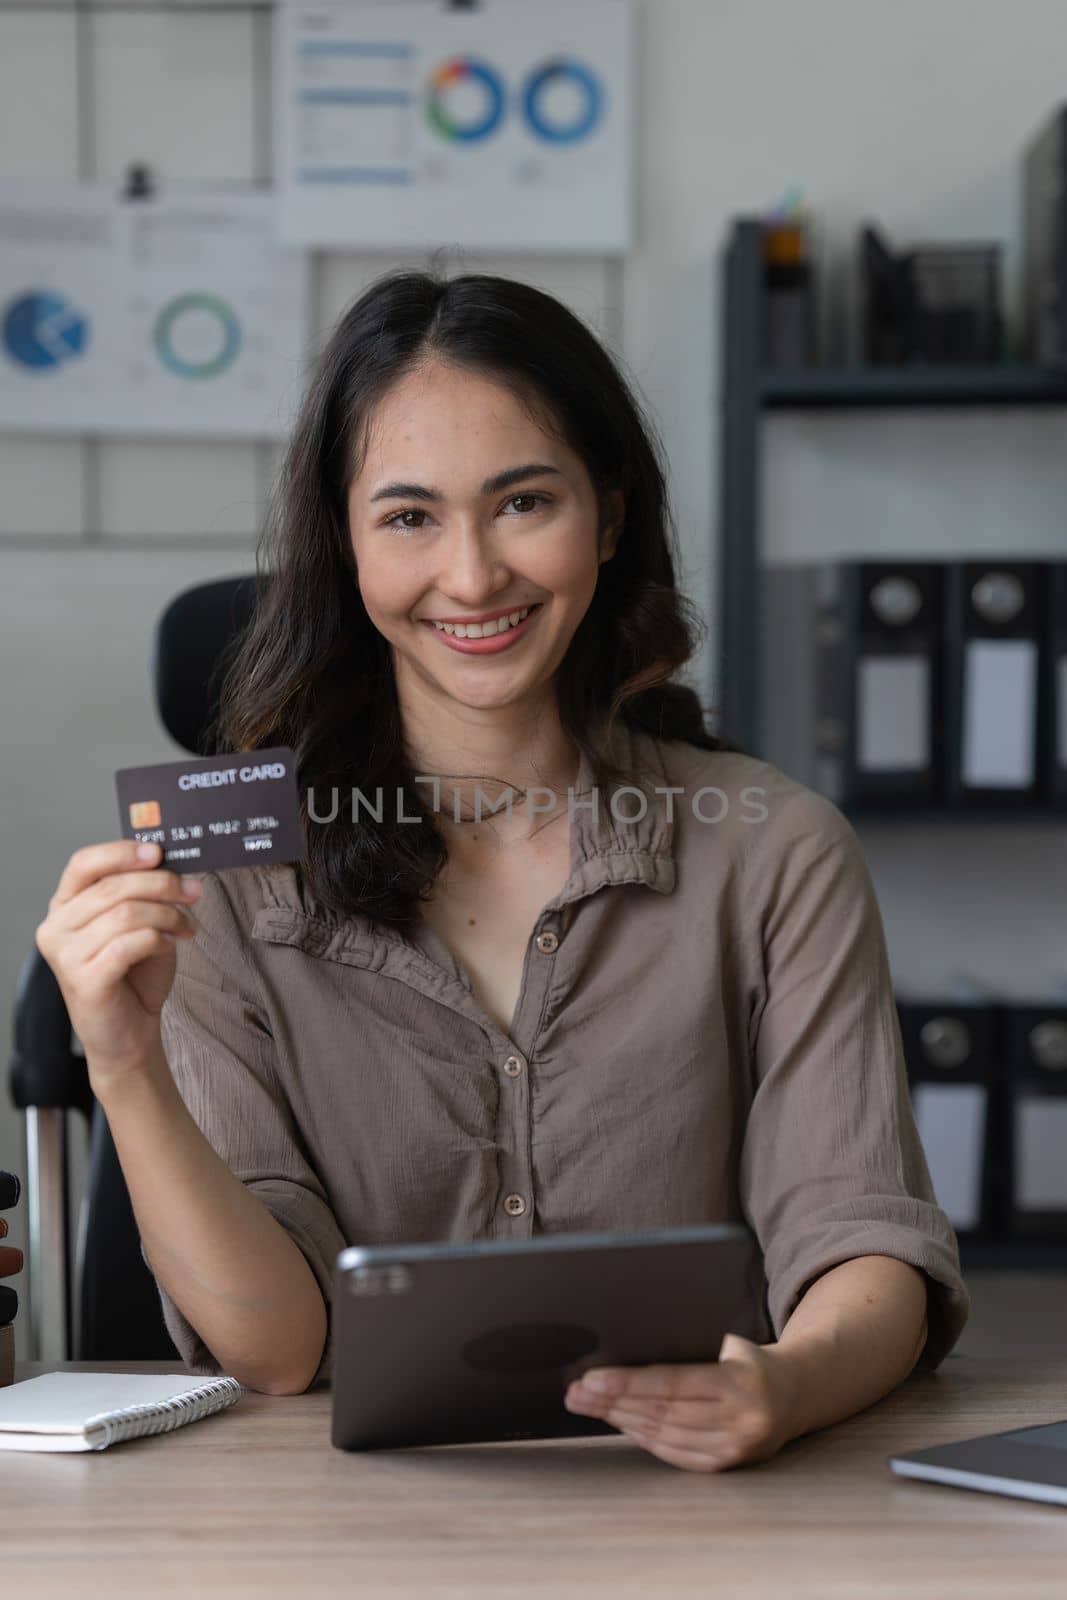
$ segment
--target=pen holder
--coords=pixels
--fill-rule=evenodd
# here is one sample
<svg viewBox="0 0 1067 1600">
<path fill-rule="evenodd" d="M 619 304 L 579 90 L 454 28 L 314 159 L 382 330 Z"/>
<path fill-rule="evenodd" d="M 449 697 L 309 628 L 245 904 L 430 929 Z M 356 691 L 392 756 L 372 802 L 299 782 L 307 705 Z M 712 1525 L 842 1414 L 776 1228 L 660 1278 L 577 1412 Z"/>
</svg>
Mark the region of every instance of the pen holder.
<svg viewBox="0 0 1067 1600">
<path fill-rule="evenodd" d="M 807 230 L 798 223 L 782 222 L 765 225 L 763 238 L 762 359 L 765 366 L 775 369 L 807 367 L 815 362 L 815 327 L 813 277 Z"/>
<path fill-rule="evenodd" d="M 1002 323 L 999 305 L 1000 246 L 970 245 L 930 246 L 896 256 L 878 231 L 869 225 L 862 230 L 860 242 L 860 269 L 863 304 L 864 359 L 871 364 L 925 363 L 930 364 L 997 363 L 1002 357 Z"/>
</svg>

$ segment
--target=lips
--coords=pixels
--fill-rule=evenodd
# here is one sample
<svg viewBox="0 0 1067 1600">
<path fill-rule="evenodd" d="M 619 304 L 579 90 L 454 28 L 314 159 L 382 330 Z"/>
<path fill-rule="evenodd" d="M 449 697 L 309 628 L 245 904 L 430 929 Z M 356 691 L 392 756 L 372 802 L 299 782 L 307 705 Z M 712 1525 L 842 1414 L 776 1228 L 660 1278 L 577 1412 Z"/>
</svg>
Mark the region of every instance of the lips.
<svg viewBox="0 0 1067 1600">
<path fill-rule="evenodd" d="M 469 626 L 483 627 L 509 619 L 513 615 L 519 613 L 529 613 L 538 608 L 541 603 L 524 602 L 481 617 L 427 618 L 420 619 L 434 626 L 446 625 L 450 627 Z"/>
<path fill-rule="evenodd" d="M 422 619 L 451 626 L 466 625 L 482 626 L 505 619 L 516 613 L 528 611 L 534 608 L 535 603 L 527 602 L 520 602 L 507 607 L 499 608 L 495 612 L 477 616 L 439 617 Z"/>
<path fill-rule="evenodd" d="M 431 619 L 423 619 L 425 624 L 443 645 L 457 652 L 469 655 L 488 655 L 505 651 L 517 644 L 535 622 L 544 603 L 537 603 L 529 608 L 527 616 L 514 627 L 510 627 L 502 633 L 495 633 L 486 637 L 463 637 L 445 632 L 443 628 L 436 627 Z"/>
</svg>

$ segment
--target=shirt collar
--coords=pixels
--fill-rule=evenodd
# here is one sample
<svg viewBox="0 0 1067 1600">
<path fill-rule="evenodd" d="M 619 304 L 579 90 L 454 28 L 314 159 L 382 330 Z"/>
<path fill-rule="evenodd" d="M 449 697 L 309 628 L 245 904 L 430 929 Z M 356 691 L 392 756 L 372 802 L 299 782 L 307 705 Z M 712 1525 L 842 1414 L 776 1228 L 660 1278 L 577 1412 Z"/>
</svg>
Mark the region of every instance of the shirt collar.
<svg viewBox="0 0 1067 1600">
<path fill-rule="evenodd" d="M 571 833 L 571 877 L 558 899 L 561 904 L 579 898 L 608 883 L 644 883 L 661 893 L 672 893 L 676 880 L 674 845 L 675 825 L 664 790 L 668 784 L 659 741 L 641 729 L 633 728 L 619 719 L 613 729 L 611 751 L 618 766 L 634 775 L 630 783 L 595 786 L 591 762 L 583 750 L 580 754 L 573 799 L 573 825 Z"/>
<path fill-rule="evenodd" d="M 567 882 L 550 904 L 559 907 L 581 899 L 607 884 L 645 884 L 659 893 L 670 894 L 676 885 L 675 824 L 665 794 L 654 792 L 668 784 L 660 742 L 643 730 L 632 728 L 620 720 L 614 726 L 610 749 L 619 768 L 634 775 L 630 784 L 595 785 L 592 764 L 583 749 L 574 783 L 571 837 L 571 870 Z M 272 927 L 278 914 L 335 928 L 339 918 L 323 910 L 293 867 L 269 868 L 265 874 L 266 902 L 260 914 L 263 928 Z M 347 919 L 347 926 L 392 942 L 405 943 L 403 936 L 359 913 Z M 635 789 L 644 793 L 644 805 Z"/>
</svg>

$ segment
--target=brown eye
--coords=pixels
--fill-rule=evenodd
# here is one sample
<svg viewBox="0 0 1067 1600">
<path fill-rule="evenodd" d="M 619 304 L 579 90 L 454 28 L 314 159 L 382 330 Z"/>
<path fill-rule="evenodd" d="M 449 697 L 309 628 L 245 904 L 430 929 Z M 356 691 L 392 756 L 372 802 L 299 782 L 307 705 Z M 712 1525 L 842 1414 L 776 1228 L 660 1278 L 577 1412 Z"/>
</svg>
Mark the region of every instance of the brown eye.
<svg viewBox="0 0 1067 1600">
<path fill-rule="evenodd" d="M 413 517 L 424 518 L 427 514 L 419 508 L 407 508 L 387 520 L 384 526 L 398 533 L 420 531 L 423 526 L 423 522 L 413 523 L 404 520 Z"/>
</svg>

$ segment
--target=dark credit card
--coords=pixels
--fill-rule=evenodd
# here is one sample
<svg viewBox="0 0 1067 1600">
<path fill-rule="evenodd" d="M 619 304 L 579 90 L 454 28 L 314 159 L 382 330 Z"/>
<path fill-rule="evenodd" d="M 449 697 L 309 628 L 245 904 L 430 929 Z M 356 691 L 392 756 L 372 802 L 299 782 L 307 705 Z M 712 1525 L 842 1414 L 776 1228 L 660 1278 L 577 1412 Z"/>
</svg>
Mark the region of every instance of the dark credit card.
<svg viewBox="0 0 1067 1600">
<path fill-rule="evenodd" d="M 18 1175 L 7 1171 L 0 1171 L 0 1210 L 11 1208 L 15 1206 L 19 1198 L 21 1187 L 21 1183 Z"/>
<path fill-rule="evenodd" d="M 8 1286 L 0 1286 L 0 1326 L 6 1325 L 13 1321 L 17 1313 L 19 1301 L 17 1290 Z"/>
<path fill-rule="evenodd" d="M 200 873 L 235 867 L 299 861 L 305 853 L 294 752 L 287 746 L 122 769 L 115 773 L 122 837 L 163 845 L 162 865 L 181 872 Z"/>
</svg>

